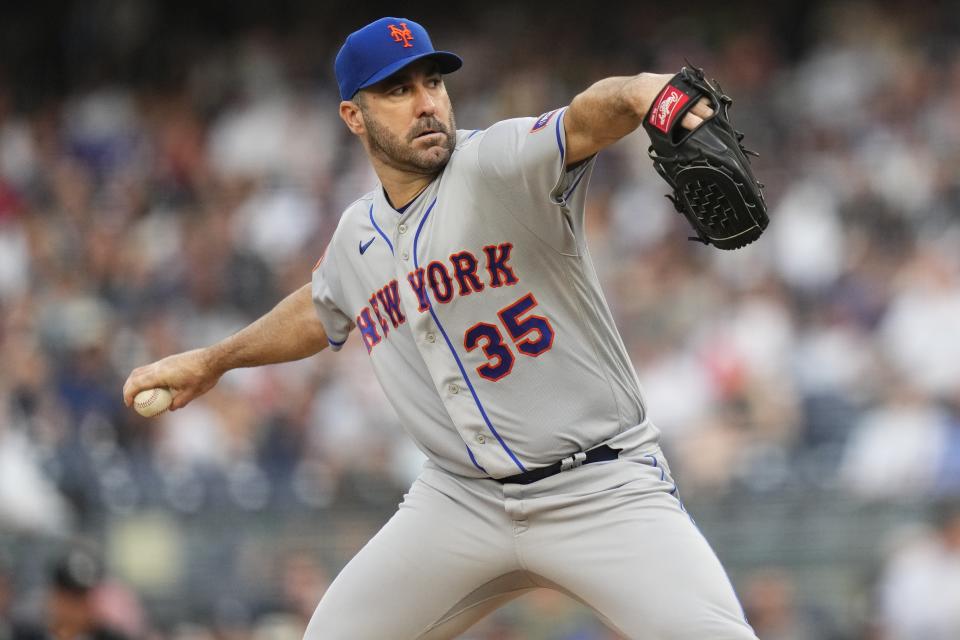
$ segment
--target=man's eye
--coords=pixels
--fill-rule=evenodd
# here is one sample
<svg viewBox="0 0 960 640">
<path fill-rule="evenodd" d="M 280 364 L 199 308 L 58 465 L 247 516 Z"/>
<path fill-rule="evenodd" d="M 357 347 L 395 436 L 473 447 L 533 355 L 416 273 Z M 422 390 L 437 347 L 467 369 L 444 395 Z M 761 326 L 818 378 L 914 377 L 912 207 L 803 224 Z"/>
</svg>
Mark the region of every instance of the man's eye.
<svg viewBox="0 0 960 640">
<path fill-rule="evenodd" d="M 406 87 L 402 86 L 398 86 L 390 90 L 389 94 L 393 96 L 403 96 L 406 92 Z"/>
</svg>

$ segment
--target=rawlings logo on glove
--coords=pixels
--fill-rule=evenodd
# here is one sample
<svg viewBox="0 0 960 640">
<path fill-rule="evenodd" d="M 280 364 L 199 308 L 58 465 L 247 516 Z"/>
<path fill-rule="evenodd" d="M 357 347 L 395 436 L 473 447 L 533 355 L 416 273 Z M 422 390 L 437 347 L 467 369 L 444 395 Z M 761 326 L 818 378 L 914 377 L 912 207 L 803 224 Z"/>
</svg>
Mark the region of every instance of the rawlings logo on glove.
<svg viewBox="0 0 960 640">
<path fill-rule="evenodd" d="M 651 108 L 649 122 L 665 133 L 669 132 L 671 126 L 680 108 L 690 100 L 689 96 L 683 93 L 674 87 L 668 85 L 662 92 Z"/>
</svg>

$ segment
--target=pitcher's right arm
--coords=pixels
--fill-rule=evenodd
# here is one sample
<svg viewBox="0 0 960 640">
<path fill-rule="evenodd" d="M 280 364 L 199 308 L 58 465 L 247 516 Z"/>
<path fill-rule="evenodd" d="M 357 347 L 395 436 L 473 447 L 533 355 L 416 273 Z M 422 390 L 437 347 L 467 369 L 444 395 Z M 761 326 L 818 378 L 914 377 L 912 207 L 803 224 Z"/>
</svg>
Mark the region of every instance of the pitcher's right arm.
<svg viewBox="0 0 960 640">
<path fill-rule="evenodd" d="M 285 298 L 266 314 L 235 334 L 211 346 L 170 356 L 148 365 L 134 369 L 124 384 L 123 395 L 125 404 L 130 407 L 137 393 L 142 390 L 160 387 L 169 388 L 174 396 L 170 409 L 175 410 L 187 405 L 190 401 L 210 390 L 228 370 L 237 368 L 258 366 L 297 360 L 316 354 L 328 346 L 327 335 L 318 317 L 312 300 L 310 284 L 306 284 Z"/>
</svg>

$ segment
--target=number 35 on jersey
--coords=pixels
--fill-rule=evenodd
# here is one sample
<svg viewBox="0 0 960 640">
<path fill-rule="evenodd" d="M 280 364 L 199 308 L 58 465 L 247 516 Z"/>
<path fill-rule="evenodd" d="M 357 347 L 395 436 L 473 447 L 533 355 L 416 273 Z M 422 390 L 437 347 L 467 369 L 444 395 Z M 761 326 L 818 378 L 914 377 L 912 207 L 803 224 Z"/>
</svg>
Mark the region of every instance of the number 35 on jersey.
<svg viewBox="0 0 960 640">
<path fill-rule="evenodd" d="M 532 357 L 536 357 L 547 351 L 552 347 L 555 335 L 552 325 L 545 316 L 528 313 L 539 304 L 531 292 L 496 313 L 500 322 L 507 332 L 515 348 L 519 353 Z M 479 322 L 468 329 L 464 335 L 464 346 L 468 352 L 480 347 L 489 361 L 477 367 L 477 371 L 482 377 L 492 381 L 497 381 L 509 375 L 512 370 L 515 360 L 514 353 L 507 345 L 498 325 L 487 322 Z"/>
</svg>

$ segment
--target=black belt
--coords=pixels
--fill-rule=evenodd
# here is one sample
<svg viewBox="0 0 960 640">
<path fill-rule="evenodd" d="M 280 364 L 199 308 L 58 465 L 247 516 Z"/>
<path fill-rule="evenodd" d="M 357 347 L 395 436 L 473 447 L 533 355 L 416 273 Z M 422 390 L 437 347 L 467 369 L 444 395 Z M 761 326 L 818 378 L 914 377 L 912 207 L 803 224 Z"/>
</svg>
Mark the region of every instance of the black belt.
<svg viewBox="0 0 960 640">
<path fill-rule="evenodd" d="M 540 480 L 577 467 L 594 462 L 614 460 L 618 458 L 620 450 L 612 448 L 606 445 L 602 445 L 585 452 L 580 452 L 545 467 L 538 468 L 508 477 L 494 479 L 503 484 L 530 484 Z"/>
</svg>

